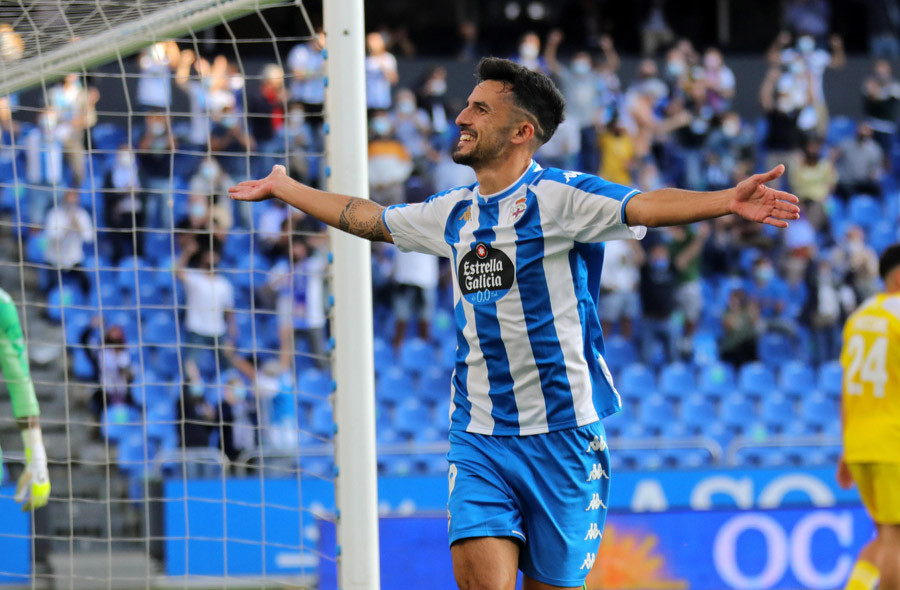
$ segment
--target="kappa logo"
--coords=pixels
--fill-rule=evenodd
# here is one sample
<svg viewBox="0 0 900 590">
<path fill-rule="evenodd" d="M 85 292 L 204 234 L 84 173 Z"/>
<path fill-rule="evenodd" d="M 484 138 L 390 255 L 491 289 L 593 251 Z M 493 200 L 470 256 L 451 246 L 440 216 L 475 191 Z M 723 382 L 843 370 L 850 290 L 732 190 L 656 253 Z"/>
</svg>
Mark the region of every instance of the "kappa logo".
<svg viewBox="0 0 900 590">
<path fill-rule="evenodd" d="M 597 510 L 601 508 L 607 511 L 607 507 L 601 499 L 599 493 L 594 493 L 590 502 L 588 506 L 585 511 Z"/>
<path fill-rule="evenodd" d="M 592 452 L 605 451 L 607 447 L 606 441 L 601 437 L 595 435 L 594 439 L 590 442 L 588 447 L 587 452 Z"/>
<path fill-rule="evenodd" d="M 602 533 L 598 527 L 597 523 L 591 523 L 588 531 L 584 539 L 586 541 L 590 540 L 591 541 L 595 540 L 598 538 L 602 537 Z"/>
<path fill-rule="evenodd" d="M 572 171 L 568 171 L 563 174 L 567 184 L 574 178 L 579 177 L 582 173 L 580 172 Z"/>
<path fill-rule="evenodd" d="M 588 552 L 584 561 L 579 569 L 582 570 L 591 570 L 593 566 L 596 559 L 596 553 L 592 553 Z"/>
<path fill-rule="evenodd" d="M 458 218 L 460 221 L 464 221 L 467 222 L 471 220 L 471 206 L 469 206 L 463 211 L 462 215 Z"/>
<path fill-rule="evenodd" d="M 527 208 L 527 201 L 526 197 L 521 197 L 515 201 L 510 212 L 510 220 L 513 222 L 517 221 L 524 213 Z"/>
</svg>

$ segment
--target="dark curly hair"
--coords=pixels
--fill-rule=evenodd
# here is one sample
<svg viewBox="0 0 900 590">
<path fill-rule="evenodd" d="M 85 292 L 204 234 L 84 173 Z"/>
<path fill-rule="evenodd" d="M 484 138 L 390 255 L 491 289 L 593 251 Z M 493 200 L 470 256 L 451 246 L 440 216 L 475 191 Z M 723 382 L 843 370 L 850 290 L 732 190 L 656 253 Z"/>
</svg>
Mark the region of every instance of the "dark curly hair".
<svg viewBox="0 0 900 590">
<path fill-rule="evenodd" d="M 532 71 L 510 60 L 493 57 L 485 57 L 480 60 L 477 67 L 477 78 L 479 82 L 491 80 L 503 83 L 512 94 L 514 104 L 531 115 L 535 120 L 535 137 L 545 144 L 552 136 L 564 118 L 565 108 L 565 99 L 548 76 Z"/>
<path fill-rule="evenodd" d="M 879 273 L 882 279 L 886 280 L 891 271 L 900 266 L 900 243 L 895 243 L 887 248 L 880 257 L 879 266 Z"/>
</svg>

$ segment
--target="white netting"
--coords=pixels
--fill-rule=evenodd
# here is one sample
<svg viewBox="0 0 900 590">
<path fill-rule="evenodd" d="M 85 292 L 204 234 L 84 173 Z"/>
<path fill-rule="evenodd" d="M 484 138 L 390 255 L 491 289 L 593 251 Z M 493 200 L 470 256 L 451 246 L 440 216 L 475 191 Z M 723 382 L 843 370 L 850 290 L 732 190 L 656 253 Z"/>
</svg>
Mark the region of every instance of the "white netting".
<svg viewBox="0 0 900 590">
<path fill-rule="evenodd" d="M 162 1 L 37 1 L 0 4 L 0 48 L 3 82 L 19 88 L 23 69 L 46 70 L 35 85 L 0 99 L 0 206 L 3 250 L 0 283 L 19 303 L 41 408 L 53 488 L 50 504 L 35 515 L 33 536 L 27 516 L 15 517 L 10 483 L 21 469 L 21 446 L 5 393 L 0 398 L 0 436 L 8 467 L 0 497 L 0 585 L 72 588 L 314 585 L 322 560 L 333 561 L 334 547 L 319 547 L 319 526 L 333 508 L 332 381 L 327 340 L 328 256 L 324 228 L 273 203 L 238 206 L 227 199 L 227 187 L 286 161 L 295 177 L 316 185 L 322 177 L 321 66 L 319 39 L 305 6 L 300 2 Z M 107 64 L 60 77 L 48 55 L 64 55 L 69 47 Z M 147 24 L 184 10 L 174 41 Z M 213 11 L 216 27 L 202 30 L 190 24 L 199 10 Z M 139 55 L 127 57 L 140 35 L 148 37 Z M 97 43 L 133 31 L 105 48 Z"/>
</svg>

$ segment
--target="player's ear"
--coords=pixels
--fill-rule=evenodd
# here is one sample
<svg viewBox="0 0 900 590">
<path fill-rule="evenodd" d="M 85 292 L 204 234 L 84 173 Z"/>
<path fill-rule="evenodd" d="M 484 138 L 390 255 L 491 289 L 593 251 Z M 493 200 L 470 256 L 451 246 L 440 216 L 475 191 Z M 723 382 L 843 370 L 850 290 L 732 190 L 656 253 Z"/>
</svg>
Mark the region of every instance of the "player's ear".
<svg viewBox="0 0 900 590">
<path fill-rule="evenodd" d="M 517 144 L 523 144 L 530 143 L 535 137 L 535 127 L 530 121 L 524 120 L 516 127 L 515 133 L 512 141 Z"/>
</svg>

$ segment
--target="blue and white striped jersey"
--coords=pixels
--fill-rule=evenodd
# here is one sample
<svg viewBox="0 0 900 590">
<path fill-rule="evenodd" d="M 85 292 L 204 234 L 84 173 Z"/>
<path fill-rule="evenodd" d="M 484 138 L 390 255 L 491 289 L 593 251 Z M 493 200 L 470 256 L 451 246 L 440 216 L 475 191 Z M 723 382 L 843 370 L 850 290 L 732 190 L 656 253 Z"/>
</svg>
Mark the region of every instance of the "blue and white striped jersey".
<svg viewBox="0 0 900 590">
<path fill-rule="evenodd" d="M 628 228 L 624 218 L 625 203 L 638 192 L 591 175 L 541 167 L 534 163 L 514 184 L 494 195 L 480 195 L 477 184 L 436 194 L 423 203 L 391 206 L 384 213 L 384 221 L 399 248 L 452 258 L 458 350 L 451 388 L 451 430 L 498 435 L 530 435 L 585 425 L 618 411 L 622 405 L 605 362 L 596 304 L 596 287 L 602 262 L 602 241 L 644 237 L 644 227 Z"/>
</svg>

